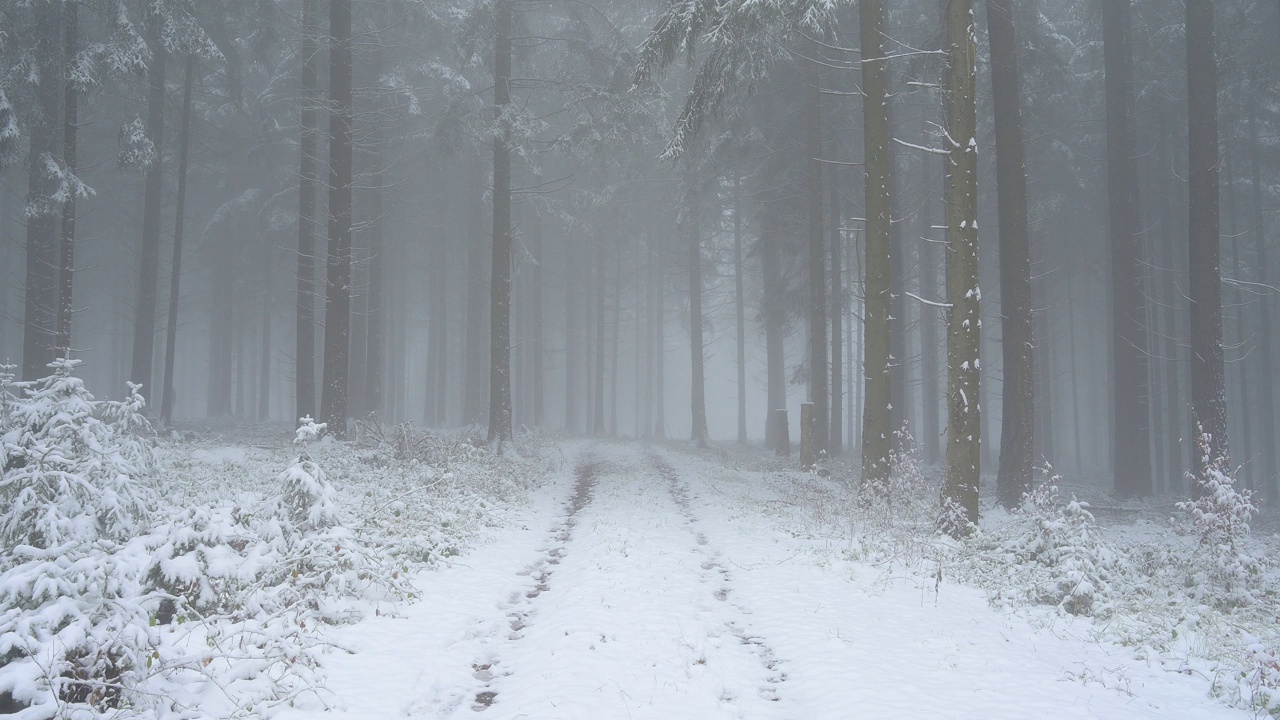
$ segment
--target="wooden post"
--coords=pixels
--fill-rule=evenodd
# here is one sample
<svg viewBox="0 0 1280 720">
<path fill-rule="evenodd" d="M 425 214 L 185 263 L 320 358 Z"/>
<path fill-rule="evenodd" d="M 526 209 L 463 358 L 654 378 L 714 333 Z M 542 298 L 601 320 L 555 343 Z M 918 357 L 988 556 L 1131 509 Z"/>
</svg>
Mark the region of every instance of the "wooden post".
<svg viewBox="0 0 1280 720">
<path fill-rule="evenodd" d="M 815 411 L 815 404 L 811 402 L 801 403 L 801 435 L 800 442 L 801 446 L 800 461 L 802 468 L 812 468 L 816 462 Z"/>
<path fill-rule="evenodd" d="M 773 411 L 774 432 L 775 444 L 775 451 L 777 456 L 790 456 L 789 422 L 786 408 L 778 408 Z"/>
</svg>

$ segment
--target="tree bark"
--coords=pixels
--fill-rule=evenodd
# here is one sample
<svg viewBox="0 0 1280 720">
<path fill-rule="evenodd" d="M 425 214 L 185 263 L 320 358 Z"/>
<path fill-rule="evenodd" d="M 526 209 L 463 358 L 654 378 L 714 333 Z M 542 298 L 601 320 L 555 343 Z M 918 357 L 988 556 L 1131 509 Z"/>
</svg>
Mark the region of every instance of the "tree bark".
<svg viewBox="0 0 1280 720">
<path fill-rule="evenodd" d="M 148 114 L 147 129 L 156 151 L 155 161 L 146 170 L 140 268 L 134 320 L 133 350 L 130 379 L 143 385 L 147 394 L 151 395 L 152 367 L 154 348 L 158 287 L 162 194 L 166 91 L 165 84 L 167 54 L 161 38 L 161 29 L 155 25 L 158 19 L 148 17 L 148 42 L 153 54 L 148 75 Z"/>
<path fill-rule="evenodd" d="M 1258 119 L 1258 105 L 1256 96 L 1251 96 L 1249 107 L 1249 133 L 1251 168 L 1253 236 L 1258 275 L 1264 283 L 1270 280 L 1266 238 L 1260 160 L 1262 150 L 1259 142 Z M 1260 354 L 1261 376 L 1267 379 L 1255 390 L 1261 412 L 1260 421 L 1262 437 L 1269 439 L 1276 438 L 1274 400 L 1274 392 L 1270 379 L 1274 377 L 1273 369 L 1270 295 L 1264 294 L 1258 299 L 1260 316 Z M 1280 489 L 1277 485 L 1277 458 L 1276 443 L 1269 440 L 1263 443 L 1262 466 L 1258 485 L 1265 489 L 1265 497 L 1269 505 L 1280 501 Z"/>
<path fill-rule="evenodd" d="M 822 210 L 822 139 L 821 84 L 823 76 L 816 62 L 810 62 L 807 105 L 808 240 L 809 322 L 809 367 L 812 391 L 810 401 L 814 403 L 814 453 L 824 453 L 828 448 L 830 411 L 829 407 L 827 326 L 826 271 Z M 815 59 L 819 56 L 819 46 L 812 41 L 810 51 Z"/>
<path fill-rule="evenodd" d="M 859 3 L 862 56 L 864 148 L 866 180 L 866 236 L 864 270 L 863 354 L 864 394 L 862 432 L 862 476 L 864 482 L 884 483 L 889 476 L 892 428 L 889 343 L 890 328 L 891 228 L 891 159 L 887 109 L 887 62 L 884 49 L 882 0 L 865 0 Z"/>
<path fill-rule="evenodd" d="M 35 210 L 26 220 L 25 300 L 23 344 L 23 379 L 29 381 L 44 377 L 49 371 L 47 366 L 54 358 L 57 328 L 58 275 L 56 225 L 57 219 L 48 205 L 57 185 L 45 171 L 44 160 L 56 152 L 56 127 L 59 109 L 59 85 L 52 80 L 62 76 L 59 65 L 62 15 L 55 4 L 42 4 L 37 11 L 38 53 L 42 81 L 36 89 L 37 110 L 31 120 L 27 202 L 28 211 Z"/>
<path fill-rule="evenodd" d="M 498 453 L 512 441 L 512 410 L 510 364 L 511 260 L 511 128 L 509 116 L 512 49 L 511 35 L 512 0 L 498 0 L 494 55 L 494 114 L 497 127 L 493 140 L 493 217 L 491 281 L 490 386 L 488 442 Z"/>
<path fill-rule="evenodd" d="M 844 392 L 843 341 L 842 328 L 845 291 L 843 285 L 842 265 L 840 250 L 842 242 L 842 222 L 840 196 L 836 166 L 831 166 L 828 179 L 830 254 L 830 324 L 831 328 L 830 349 L 830 415 L 828 453 L 833 456 L 841 454 L 843 444 L 843 400 Z"/>
<path fill-rule="evenodd" d="M 467 249 L 467 291 L 463 423 L 478 423 L 484 414 L 485 397 L 485 383 L 483 358 L 485 337 L 484 318 L 483 250 L 480 238 L 480 228 L 482 211 L 480 190 L 482 186 L 478 160 L 472 158 L 467 161 L 468 181 L 467 223 L 464 236 Z"/>
<path fill-rule="evenodd" d="M 924 461 L 929 464 L 936 464 L 941 459 L 940 447 L 941 427 L 939 407 L 941 370 L 940 365 L 939 314 L 935 308 L 924 308 L 921 319 L 922 392 L 924 396 L 922 423 L 922 446 Z M 936 233 L 933 226 L 931 190 L 937 190 L 936 177 L 928 170 L 934 161 L 932 153 L 921 152 L 922 185 L 925 189 L 925 197 L 920 210 L 921 241 L 919 253 L 921 268 L 920 284 L 923 296 L 931 299 L 940 296 L 937 274 L 937 257 L 933 239 Z M 920 147 L 929 147 L 928 116 L 921 115 Z"/>
<path fill-rule="evenodd" d="M 766 443 L 769 447 L 777 447 L 780 441 L 774 419 L 776 411 L 786 409 L 786 396 L 784 326 L 785 319 L 783 278 L 780 266 L 780 250 L 781 232 L 775 209 L 769 208 L 763 212 L 760 222 L 760 249 L 763 289 L 761 315 L 765 330 L 767 375 L 767 406 L 765 411 Z"/>
<path fill-rule="evenodd" d="M 344 438 L 348 413 L 348 387 L 350 320 L 352 183 L 352 33 L 351 0 L 330 0 L 330 123 L 328 225 L 329 238 L 325 311 L 323 384 L 321 415 L 330 433 L 340 439 Z"/>
<path fill-rule="evenodd" d="M 740 177 L 735 173 L 733 186 L 734 196 L 733 214 L 734 218 L 734 269 L 735 291 L 737 375 L 738 393 L 737 403 L 738 417 L 738 444 L 745 444 L 748 438 L 747 427 L 745 331 L 745 311 L 742 238 L 743 231 Z"/>
<path fill-rule="evenodd" d="M 1021 116 L 1021 82 L 1011 0 L 986 0 L 991 60 L 991 73 L 996 137 L 1003 365 L 1003 408 L 997 493 L 997 500 L 1007 508 L 1015 508 L 1030 488 L 1034 447 L 1034 418 L 1033 347 L 1031 295 L 1031 271 L 1026 179 Z"/>
<path fill-rule="evenodd" d="M 537 428 L 545 425 L 545 362 L 543 278 L 543 230 L 541 214 L 534 213 L 532 220 L 532 249 L 535 256 L 532 283 L 532 384 L 532 422 Z"/>
<path fill-rule="evenodd" d="M 565 264 L 566 280 L 564 284 L 565 330 L 565 430 L 571 432 L 579 431 L 579 392 L 582 379 L 581 364 L 584 354 L 580 342 L 580 314 L 581 308 L 578 296 L 581 290 L 582 276 L 577 260 L 578 254 L 571 237 L 566 233 L 565 240 Z"/>
<path fill-rule="evenodd" d="M 690 306 L 691 382 L 691 439 L 700 448 L 708 446 L 708 433 L 705 400 L 703 311 L 702 306 L 702 250 L 700 220 L 701 205 L 700 190 L 694 187 L 690 192 L 689 222 L 689 252 L 688 259 Z"/>
<path fill-rule="evenodd" d="M 385 160 L 383 146 L 385 142 L 379 119 L 375 119 L 370 133 L 371 187 L 369 201 L 369 246 L 367 299 L 366 303 L 365 372 L 364 412 L 381 418 L 384 413 L 384 386 L 386 373 L 384 351 L 385 343 L 384 330 L 385 324 L 384 211 Z M 381 50 L 376 50 L 374 61 L 381 72 Z"/>
<path fill-rule="evenodd" d="M 70 356 L 73 306 L 73 281 L 76 238 L 76 193 L 73 188 L 65 200 L 62 208 L 61 229 L 61 256 L 59 270 L 55 354 L 65 358 Z M 78 173 L 77 149 L 79 89 L 69 76 L 69 70 L 78 52 L 78 0 L 68 0 L 64 6 L 64 55 L 67 65 L 63 85 L 63 164 L 66 172 L 74 176 Z"/>
<path fill-rule="evenodd" d="M 948 70 L 946 87 L 949 101 L 948 133 L 949 157 L 947 185 L 948 269 L 948 300 L 951 306 L 948 327 L 948 438 L 944 498 L 955 509 L 963 512 L 965 522 L 978 522 L 978 489 L 981 453 L 980 360 L 980 333 L 981 329 L 979 271 L 977 248 L 977 170 L 975 61 L 976 43 L 971 0 L 946 0 Z M 952 534 L 968 533 L 960 518 L 946 518 Z"/>
<path fill-rule="evenodd" d="M 316 257 L 315 240 L 318 133 L 317 108 L 319 104 L 316 58 L 318 51 L 317 0 L 302 0 L 303 27 L 299 50 L 302 60 L 300 86 L 301 93 L 297 278 L 296 303 L 295 392 L 295 420 L 316 415 L 315 352 L 315 287 Z"/>
<path fill-rule="evenodd" d="M 190 119 L 196 61 L 195 55 L 188 55 L 184 72 L 183 99 L 183 110 L 179 134 L 179 148 L 177 189 L 175 201 L 175 223 L 169 294 L 161 419 L 167 424 L 171 421 L 175 397 L 174 375 L 180 294 L 180 287 L 188 164 L 189 160 L 189 141 Z"/>
<path fill-rule="evenodd" d="M 1150 439 L 1148 396 L 1147 336 L 1143 323 L 1145 313 L 1141 285 L 1141 239 L 1136 148 L 1136 117 L 1133 81 L 1131 25 L 1129 0 L 1102 3 L 1107 121 L 1109 217 L 1112 268 L 1113 440 L 1115 490 L 1121 497 L 1139 497 L 1151 494 Z"/>
<path fill-rule="evenodd" d="M 1229 458 L 1222 321 L 1219 222 L 1219 147 L 1217 111 L 1217 70 L 1214 44 L 1213 3 L 1209 0 L 1186 0 L 1186 37 L 1187 47 L 1189 175 L 1189 254 L 1191 318 L 1191 412 L 1193 438 L 1204 441 L 1208 446 L 1192 451 L 1197 480 L 1204 478 L 1207 465 L 1219 458 Z"/>
</svg>

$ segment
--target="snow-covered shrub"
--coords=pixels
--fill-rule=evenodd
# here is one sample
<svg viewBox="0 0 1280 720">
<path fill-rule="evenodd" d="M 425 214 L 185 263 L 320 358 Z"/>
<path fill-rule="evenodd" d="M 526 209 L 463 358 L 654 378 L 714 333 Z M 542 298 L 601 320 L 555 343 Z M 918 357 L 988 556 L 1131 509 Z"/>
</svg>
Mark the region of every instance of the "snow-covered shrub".
<svg viewBox="0 0 1280 720">
<path fill-rule="evenodd" d="M 138 581 L 146 565 L 122 550 L 124 544 L 147 527 L 154 498 L 145 483 L 145 448 L 129 446 L 130 429 L 119 424 L 118 405 L 95 401 L 73 373 L 79 361 L 61 359 L 51 364 L 53 374 L 24 388 L 23 398 L 6 399 L 4 443 L 6 460 L 0 491 L 0 704 L 16 703 L 29 718 L 95 713 L 127 702 L 127 690 L 136 684 L 151 646 L 143 589 Z"/>
<path fill-rule="evenodd" d="M 1199 492 L 1197 498 L 1177 503 L 1187 524 L 1199 539 L 1202 552 L 1202 568 L 1196 584 L 1203 580 L 1226 605 L 1236 606 L 1251 604 L 1260 585 L 1262 574 L 1260 561 L 1248 553 L 1245 542 L 1250 532 L 1250 520 L 1258 511 L 1253 502 L 1251 490 L 1237 488 L 1227 458 L 1210 458 L 1210 440 L 1203 434 L 1198 443 L 1202 453 L 1203 477 L 1195 478 L 1189 473 L 1187 478 L 1195 480 Z"/>
<path fill-rule="evenodd" d="M 1047 570 L 1046 576 L 1040 579 L 1036 590 L 1038 602 L 1054 605 L 1072 615 L 1105 615 L 1112 609 L 1113 583 L 1124 561 L 1119 553 L 1101 540 L 1100 534 L 1088 504 L 1073 497 L 1070 501 L 1062 502 L 1056 485 L 1060 478 L 1052 475 L 1052 469 L 1046 466 L 1043 472 L 1047 479 L 1025 496 L 1022 510 L 1028 520 L 1026 533 L 1008 547 L 1023 561 L 1034 563 Z"/>
<path fill-rule="evenodd" d="M 102 417 L 112 404 L 95 401 L 79 379 L 71 374 L 80 361 L 63 359 L 52 363 L 54 374 L 35 383 L 11 407 L 4 442 L 8 458 L 0 489 L 0 542 L 6 550 L 21 544 L 44 549 L 91 543 L 101 538 L 121 542 L 137 534 L 147 523 L 152 496 L 144 482 L 145 467 L 126 456 L 136 451 L 115 424 Z"/>
<path fill-rule="evenodd" d="M 1280 717 L 1280 650 L 1256 640 L 1246 648 L 1248 665 L 1242 674 L 1241 681 L 1242 691 L 1247 691 L 1248 696 L 1246 705 L 1257 712 L 1265 713 L 1274 717 Z"/>
<path fill-rule="evenodd" d="M 1061 611 L 1075 615 L 1107 616 L 1113 612 L 1118 599 L 1129 587 L 1125 580 L 1130 571 L 1130 564 L 1125 554 L 1104 541 L 1087 504 L 1074 498 L 1066 502 L 1060 497 L 1057 484 L 1060 480 L 1047 465 L 1042 472 L 1044 480 L 1025 496 L 1022 505 L 1004 526 L 996 527 L 969 540 L 967 566 L 977 579 L 992 590 L 994 602 L 1024 601 L 1055 606 Z"/>
</svg>

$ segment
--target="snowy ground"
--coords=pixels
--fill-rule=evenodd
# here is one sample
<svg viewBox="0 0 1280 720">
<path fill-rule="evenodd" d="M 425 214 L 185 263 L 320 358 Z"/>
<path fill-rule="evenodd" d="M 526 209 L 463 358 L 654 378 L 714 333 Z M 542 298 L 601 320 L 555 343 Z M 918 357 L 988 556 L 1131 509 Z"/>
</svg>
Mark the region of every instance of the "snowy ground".
<svg viewBox="0 0 1280 720">
<path fill-rule="evenodd" d="M 897 572 L 849 550 L 847 538 L 824 533 L 812 523 L 814 508 L 795 496 L 786 475 L 735 470 L 719 462 L 641 444 L 569 444 L 564 464 L 475 549 L 418 574 L 419 601 L 332 632 L 338 649 L 322 657 L 329 693 L 276 714 L 280 718 L 462 717 L 599 719 L 604 718 L 1224 718 L 1245 716 L 1210 697 L 1205 676 L 1166 670 L 1158 658 L 1133 647 L 1097 642 L 1093 620 L 1070 617 L 1030 623 L 1026 615 L 992 608 L 986 592 L 925 573 Z"/>
</svg>

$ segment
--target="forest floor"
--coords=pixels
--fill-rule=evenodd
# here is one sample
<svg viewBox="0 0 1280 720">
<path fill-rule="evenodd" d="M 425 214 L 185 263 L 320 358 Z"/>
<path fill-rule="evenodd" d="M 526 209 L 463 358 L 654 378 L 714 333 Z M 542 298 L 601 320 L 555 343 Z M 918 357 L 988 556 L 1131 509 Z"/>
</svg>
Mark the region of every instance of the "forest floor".
<svg viewBox="0 0 1280 720">
<path fill-rule="evenodd" d="M 861 548 L 823 486 L 834 481 L 779 471 L 759 455 L 739 457 L 636 443 L 567 442 L 555 449 L 560 458 L 466 548 L 416 574 L 417 601 L 368 613 L 363 621 L 330 630 L 335 650 L 322 656 L 327 692 L 279 711 L 278 718 L 476 717 L 595 720 L 617 718 L 1085 718 L 1223 718 L 1247 716 L 1212 697 L 1205 672 L 1132 645 L 1102 639 L 1096 620 L 1038 608 L 1011 609 L 993 603 L 991 591 L 956 579 L 953 568 L 922 545 L 898 544 L 895 558 Z"/>
</svg>

